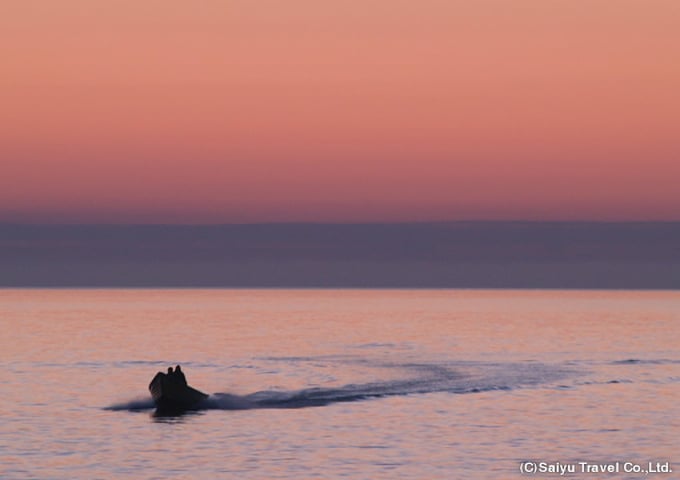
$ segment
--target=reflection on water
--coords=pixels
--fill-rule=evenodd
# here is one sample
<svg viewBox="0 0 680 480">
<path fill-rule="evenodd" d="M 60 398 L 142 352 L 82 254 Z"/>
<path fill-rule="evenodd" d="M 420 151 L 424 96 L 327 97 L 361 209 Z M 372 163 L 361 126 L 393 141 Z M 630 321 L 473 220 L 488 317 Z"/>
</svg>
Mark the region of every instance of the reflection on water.
<svg viewBox="0 0 680 480">
<path fill-rule="evenodd" d="M 675 447 L 680 429 L 680 354 L 680 292 L 627 292 L 360 290 L 0 290 L 0 383 L 4 398 L 0 405 L 0 478 L 276 478 L 519 478 L 518 461 L 529 458 L 550 461 L 609 460 L 634 461 L 659 460 L 679 461 Z M 156 371 L 181 363 L 191 385 L 212 394 L 201 409 L 176 415 L 159 415 L 145 388 Z"/>
<path fill-rule="evenodd" d="M 150 415 L 154 422 L 161 423 L 166 423 L 170 424 L 181 423 L 191 419 L 192 417 L 201 415 L 202 412 L 195 410 L 173 411 L 163 411 L 157 409 Z"/>
</svg>

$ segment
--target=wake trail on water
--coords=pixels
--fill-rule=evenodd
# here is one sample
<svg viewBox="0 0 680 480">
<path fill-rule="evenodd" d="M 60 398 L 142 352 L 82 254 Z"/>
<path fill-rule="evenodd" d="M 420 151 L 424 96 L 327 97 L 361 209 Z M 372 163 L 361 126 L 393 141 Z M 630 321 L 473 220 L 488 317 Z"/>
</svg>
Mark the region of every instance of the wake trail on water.
<svg viewBox="0 0 680 480">
<path fill-rule="evenodd" d="M 402 378 L 361 383 L 352 383 L 335 387 L 312 387 L 295 390 L 265 390 L 243 395 L 228 393 L 214 393 L 198 405 L 195 410 L 289 409 L 326 406 L 327 405 L 388 397 L 442 392 L 454 394 L 466 394 L 508 390 L 545 384 L 557 381 L 575 372 L 571 368 L 530 362 L 518 363 L 448 362 L 450 363 L 425 363 L 387 364 L 373 365 L 382 368 L 397 369 L 403 372 Z M 152 409 L 156 406 L 150 397 L 112 405 L 107 409 L 135 411 Z M 293 363 L 304 360 L 299 358 L 292 358 L 287 360 Z"/>
<path fill-rule="evenodd" d="M 146 398 L 141 398 L 135 399 L 125 402 L 116 403 L 109 406 L 105 408 L 105 410 L 118 411 L 142 411 L 151 409 L 155 408 L 155 404 L 151 396 Z"/>
</svg>

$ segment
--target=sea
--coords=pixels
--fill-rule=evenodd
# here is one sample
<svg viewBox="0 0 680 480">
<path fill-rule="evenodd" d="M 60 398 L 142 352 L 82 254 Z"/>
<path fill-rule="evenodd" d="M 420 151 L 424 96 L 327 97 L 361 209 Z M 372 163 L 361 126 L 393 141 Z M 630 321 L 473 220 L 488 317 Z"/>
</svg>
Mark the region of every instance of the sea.
<svg viewBox="0 0 680 480">
<path fill-rule="evenodd" d="M 680 291 L 319 289 L 1 289 L 0 300 L 0 478 L 5 479 L 514 479 L 524 478 L 680 479 Z M 153 375 L 179 364 L 191 385 L 211 396 L 194 411 L 172 415 L 157 413 L 147 387 Z"/>
</svg>

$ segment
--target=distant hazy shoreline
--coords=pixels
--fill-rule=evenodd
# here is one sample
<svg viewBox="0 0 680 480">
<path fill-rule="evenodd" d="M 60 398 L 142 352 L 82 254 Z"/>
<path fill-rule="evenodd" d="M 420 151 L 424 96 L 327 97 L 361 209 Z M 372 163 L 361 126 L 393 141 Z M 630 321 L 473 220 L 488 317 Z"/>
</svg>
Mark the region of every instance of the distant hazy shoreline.
<svg viewBox="0 0 680 480">
<path fill-rule="evenodd" d="M 680 222 L 452 222 L 448 223 L 303 224 L 180 225 L 34 225 L 0 224 L 0 287 L 209 288 L 504 288 L 591 289 L 680 289 Z"/>
</svg>

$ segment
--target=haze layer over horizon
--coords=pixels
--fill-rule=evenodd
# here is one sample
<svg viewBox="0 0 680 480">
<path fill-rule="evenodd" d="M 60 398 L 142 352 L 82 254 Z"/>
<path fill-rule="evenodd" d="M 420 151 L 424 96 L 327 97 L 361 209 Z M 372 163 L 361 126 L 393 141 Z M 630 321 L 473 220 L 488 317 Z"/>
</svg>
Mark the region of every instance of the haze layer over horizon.
<svg viewBox="0 0 680 480">
<path fill-rule="evenodd" d="M 450 223 L 387 224 L 276 224 L 192 226 L 152 225 L 0 225 L 0 287 L 242 287 L 455 288 L 585 288 L 680 289 L 680 222 L 649 223 L 517 222 L 454 222 Z"/>
</svg>

